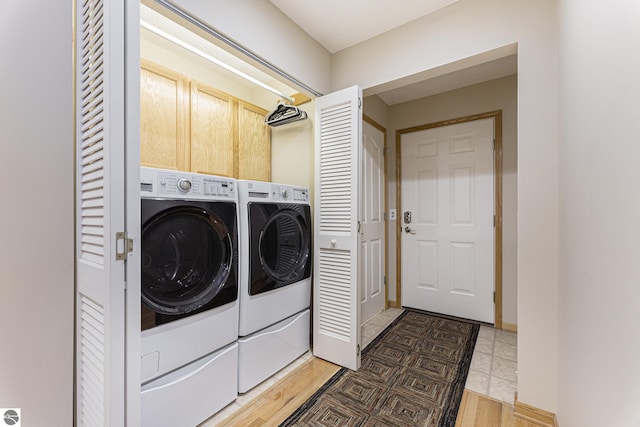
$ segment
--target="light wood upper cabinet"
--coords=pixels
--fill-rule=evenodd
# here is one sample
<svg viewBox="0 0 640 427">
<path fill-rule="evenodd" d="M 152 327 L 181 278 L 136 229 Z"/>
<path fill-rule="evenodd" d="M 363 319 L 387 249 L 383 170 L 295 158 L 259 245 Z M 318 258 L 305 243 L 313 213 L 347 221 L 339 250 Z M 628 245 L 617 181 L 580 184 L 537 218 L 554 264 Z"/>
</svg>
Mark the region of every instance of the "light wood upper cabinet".
<svg viewBox="0 0 640 427">
<path fill-rule="evenodd" d="M 173 71 L 143 60 L 141 66 L 141 110 L 140 125 L 141 131 L 140 156 L 142 166 L 181 170 L 188 170 L 188 123 L 189 107 L 188 84 L 187 78 Z"/>
<path fill-rule="evenodd" d="M 271 147 L 270 130 L 269 126 L 264 123 L 264 118 L 267 112 L 261 108 L 239 101 L 238 108 L 238 178 L 243 179 L 266 181 L 271 181 Z"/>
<path fill-rule="evenodd" d="M 191 171 L 196 172 L 231 177 L 237 177 L 235 131 L 237 126 L 236 122 L 234 101 L 232 97 L 203 84 L 191 81 Z"/>
<path fill-rule="evenodd" d="M 271 130 L 263 121 L 267 111 L 239 100 L 206 84 L 188 79 L 178 73 L 143 59 L 141 69 L 141 142 L 140 153 L 142 166 L 179 170 L 245 179 L 269 181 L 271 177 Z"/>
</svg>

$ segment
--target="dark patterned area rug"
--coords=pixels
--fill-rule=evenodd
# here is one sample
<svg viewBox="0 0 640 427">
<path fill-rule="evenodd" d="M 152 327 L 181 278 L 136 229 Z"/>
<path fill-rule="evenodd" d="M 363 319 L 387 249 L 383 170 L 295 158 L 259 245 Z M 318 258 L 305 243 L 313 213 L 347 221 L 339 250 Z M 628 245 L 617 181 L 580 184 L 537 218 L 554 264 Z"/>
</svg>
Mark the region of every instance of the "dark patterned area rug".
<svg viewBox="0 0 640 427">
<path fill-rule="evenodd" d="M 356 372 L 343 368 L 288 418 L 280 426 L 338 426 L 342 427 L 401 426 L 454 427 L 480 324 L 458 319 L 449 318 L 430 313 L 407 309 L 363 351 L 360 369 Z"/>
</svg>

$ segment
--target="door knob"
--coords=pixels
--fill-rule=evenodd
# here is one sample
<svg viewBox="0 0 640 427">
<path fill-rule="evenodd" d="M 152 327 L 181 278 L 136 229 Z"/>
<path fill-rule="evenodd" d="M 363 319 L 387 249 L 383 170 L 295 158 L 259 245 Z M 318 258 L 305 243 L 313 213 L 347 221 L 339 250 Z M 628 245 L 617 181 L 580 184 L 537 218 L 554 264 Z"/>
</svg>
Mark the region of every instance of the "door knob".
<svg viewBox="0 0 640 427">
<path fill-rule="evenodd" d="M 416 231 L 407 226 L 404 230 L 406 233 L 413 234 L 415 235 L 416 233 Z"/>
</svg>

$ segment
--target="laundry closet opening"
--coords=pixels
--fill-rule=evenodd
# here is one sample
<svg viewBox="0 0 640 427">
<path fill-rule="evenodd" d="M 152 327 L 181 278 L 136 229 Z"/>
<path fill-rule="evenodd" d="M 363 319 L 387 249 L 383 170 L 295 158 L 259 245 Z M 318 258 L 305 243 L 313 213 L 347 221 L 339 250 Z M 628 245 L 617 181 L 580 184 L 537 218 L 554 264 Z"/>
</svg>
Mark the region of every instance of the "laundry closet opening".
<svg viewBox="0 0 640 427">
<path fill-rule="evenodd" d="M 313 100 L 243 58 L 179 13 L 152 1 L 140 6 L 140 174 L 142 254 L 141 289 L 141 416 L 143 425 L 175 424 L 194 425 L 202 422 L 310 350 L 311 340 L 311 301 L 313 162 Z M 184 411 L 178 414 L 166 403 L 181 400 Z"/>
</svg>

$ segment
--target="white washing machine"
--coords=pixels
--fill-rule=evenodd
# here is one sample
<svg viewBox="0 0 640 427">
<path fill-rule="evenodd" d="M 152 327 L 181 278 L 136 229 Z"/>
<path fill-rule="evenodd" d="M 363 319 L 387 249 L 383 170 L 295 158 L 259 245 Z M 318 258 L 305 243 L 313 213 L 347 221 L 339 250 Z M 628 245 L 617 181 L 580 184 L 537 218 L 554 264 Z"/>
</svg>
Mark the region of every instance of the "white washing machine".
<svg viewBox="0 0 640 427">
<path fill-rule="evenodd" d="M 143 425 L 196 425 L 237 398 L 237 366 L 238 356 L 237 333 L 239 323 L 238 278 L 238 222 L 237 185 L 234 179 L 205 175 L 141 167 L 142 260 L 141 265 L 141 345 L 142 413 Z"/>
<path fill-rule="evenodd" d="M 311 240 L 312 233 L 309 192 L 307 188 L 267 182 L 238 180 L 240 235 L 240 307 L 238 348 L 239 356 L 239 392 L 244 393 L 282 368 L 309 349 L 312 251 Z"/>
</svg>

